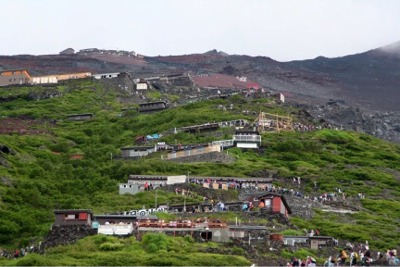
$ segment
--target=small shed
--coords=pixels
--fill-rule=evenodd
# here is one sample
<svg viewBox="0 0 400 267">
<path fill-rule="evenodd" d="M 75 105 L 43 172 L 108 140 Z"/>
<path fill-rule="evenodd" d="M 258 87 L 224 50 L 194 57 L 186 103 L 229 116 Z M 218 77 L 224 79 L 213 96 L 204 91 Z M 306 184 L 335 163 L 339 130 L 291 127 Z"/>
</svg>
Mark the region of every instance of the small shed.
<svg viewBox="0 0 400 267">
<path fill-rule="evenodd" d="M 109 79 L 116 78 L 121 76 L 121 73 L 117 72 L 119 73 L 105 73 L 97 74 L 93 74 L 92 77 L 99 80 L 102 79 Z"/>
<path fill-rule="evenodd" d="M 283 195 L 276 193 L 270 192 L 266 194 L 264 194 L 259 196 L 254 199 L 256 203 L 252 203 L 255 205 L 253 206 L 259 206 L 259 202 L 263 202 L 263 209 L 268 209 L 273 212 L 275 213 L 279 213 L 283 214 L 287 219 L 292 212 L 286 200 Z"/>
<path fill-rule="evenodd" d="M 93 216 L 92 210 L 88 209 L 66 209 L 64 210 L 54 210 L 55 217 L 55 221 L 54 225 L 87 225 L 92 226 Z"/>
<path fill-rule="evenodd" d="M 79 121 L 88 120 L 92 118 L 94 116 L 93 113 L 85 113 L 83 114 L 75 114 L 67 115 L 67 118 L 70 120 L 75 121 Z"/>
<path fill-rule="evenodd" d="M 283 235 L 283 240 L 285 245 L 291 246 L 295 246 L 296 243 L 307 243 L 309 237 L 307 236 L 289 236 L 285 235 L 284 237 Z"/>
<path fill-rule="evenodd" d="M 142 79 L 140 79 L 136 84 L 136 90 L 146 90 L 148 89 L 148 85 L 146 81 Z"/>
<path fill-rule="evenodd" d="M 131 147 L 121 148 L 121 153 L 123 158 L 134 158 L 146 156 L 150 154 L 151 153 L 155 152 L 155 146 L 141 146 L 139 147 Z"/>
<path fill-rule="evenodd" d="M 285 97 L 282 93 L 278 93 L 274 95 L 274 98 L 280 103 L 284 103 L 285 101 Z"/>
<path fill-rule="evenodd" d="M 143 191 L 144 188 L 143 187 L 141 191 L 140 189 L 140 185 L 139 184 L 127 183 L 122 183 L 120 184 L 119 185 L 119 193 L 120 195 L 127 194 L 131 194 L 133 195 L 138 193 L 139 192 Z"/>
<path fill-rule="evenodd" d="M 310 245 L 311 249 L 319 249 L 320 246 L 329 246 L 333 245 L 333 237 L 325 236 L 311 236 L 307 238 L 310 240 Z"/>
<path fill-rule="evenodd" d="M 71 55 L 75 53 L 75 50 L 72 48 L 68 48 L 58 53 L 61 55 Z"/>
<path fill-rule="evenodd" d="M 257 148 L 261 146 L 261 136 L 258 131 L 246 130 L 239 130 L 235 132 L 235 135 L 233 135 L 233 142 L 236 147 L 245 148 Z"/>
<path fill-rule="evenodd" d="M 162 110 L 167 108 L 167 103 L 164 101 L 159 101 L 155 102 L 143 103 L 139 104 L 139 108 L 138 111 L 141 112 L 149 112 L 153 111 Z"/>
</svg>

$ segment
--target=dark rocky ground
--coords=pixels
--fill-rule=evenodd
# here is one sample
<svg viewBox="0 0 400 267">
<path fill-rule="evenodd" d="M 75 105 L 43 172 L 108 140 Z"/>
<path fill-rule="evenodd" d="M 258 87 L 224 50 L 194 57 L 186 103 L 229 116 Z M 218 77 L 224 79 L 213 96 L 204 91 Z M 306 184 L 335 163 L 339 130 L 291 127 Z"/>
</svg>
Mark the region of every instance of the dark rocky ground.
<svg viewBox="0 0 400 267">
<path fill-rule="evenodd" d="M 309 114 L 308 118 L 316 122 L 332 125 L 336 129 L 358 131 L 356 132 L 366 133 L 382 139 L 397 143 L 400 143 L 400 112 L 392 112 L 370 111 L 364 110 L 357 107 L 351 106 L 335 101 L 329 101 L 320 104 L 304 103 L 291 103 L 296 106 L 303 109 Z"/>
</svg>

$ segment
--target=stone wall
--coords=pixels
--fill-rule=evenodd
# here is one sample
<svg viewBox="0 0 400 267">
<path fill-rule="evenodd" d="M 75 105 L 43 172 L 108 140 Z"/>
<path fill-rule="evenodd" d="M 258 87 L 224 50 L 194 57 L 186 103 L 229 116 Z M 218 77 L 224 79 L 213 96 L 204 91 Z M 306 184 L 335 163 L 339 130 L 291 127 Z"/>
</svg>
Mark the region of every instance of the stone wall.
<svg viewBox="0 0 400 267">
<path fill-rule="evenodd" d="M 182 162 L 188 162 L 186 163 L 195 162 L 216 162 L 227 163 L 231 163 L 235 161 L 235 158 L 226 154 L 222 152 L 210 152 L 210 153 L 195 155 L 184 157 L 177 158 L 173 159 L 169 159 L 169 161 Z"/>
</svg>

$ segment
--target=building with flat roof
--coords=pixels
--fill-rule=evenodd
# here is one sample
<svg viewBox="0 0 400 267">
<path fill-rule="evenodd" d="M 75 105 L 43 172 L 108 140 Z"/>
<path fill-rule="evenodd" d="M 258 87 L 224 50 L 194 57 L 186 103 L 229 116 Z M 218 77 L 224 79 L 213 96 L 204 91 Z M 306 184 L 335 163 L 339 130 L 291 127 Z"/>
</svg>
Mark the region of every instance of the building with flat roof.
<svg viewBox="0 0 400 267">
<path fill-rule="evenodd" d="M 88 209 L 66 209 L 64 210 L 54 210 L 55 217 L 55 221 L 54 225 L 87 225 L 91 226 L 93 219 L 93 215 L 92 210 Z"/>
<path fill-rule="evenodd" d="M 6 70 L 0 71 L 0 86 L 17 85 L 28 84 L 30 83 L 32 78 L 28 70 L 24 69 L 17 69 L 13 70 Z"/>
</svg>

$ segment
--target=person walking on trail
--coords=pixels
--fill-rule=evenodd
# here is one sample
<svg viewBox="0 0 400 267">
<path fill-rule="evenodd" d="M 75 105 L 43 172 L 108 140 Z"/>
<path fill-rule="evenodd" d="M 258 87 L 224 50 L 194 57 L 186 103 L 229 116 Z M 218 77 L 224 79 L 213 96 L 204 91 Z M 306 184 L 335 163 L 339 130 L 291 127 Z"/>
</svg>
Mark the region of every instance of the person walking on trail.
<svg viewBox="0 0 400 267">
<path fill-rule="evenodd" d="M 345 250 L 346 249 L 342 249 L 340 253 L 340 265 L 345 265 L 346 259 L 347 261 L 348 256 Z"/>
<path fill-rule="evenodd" d="M 350 255 L 350 266 L 357 266 L 357 262 L 359 257 L 358 253 L 356 251 L 352 251 L 352 253 Z"/>
</svg>

